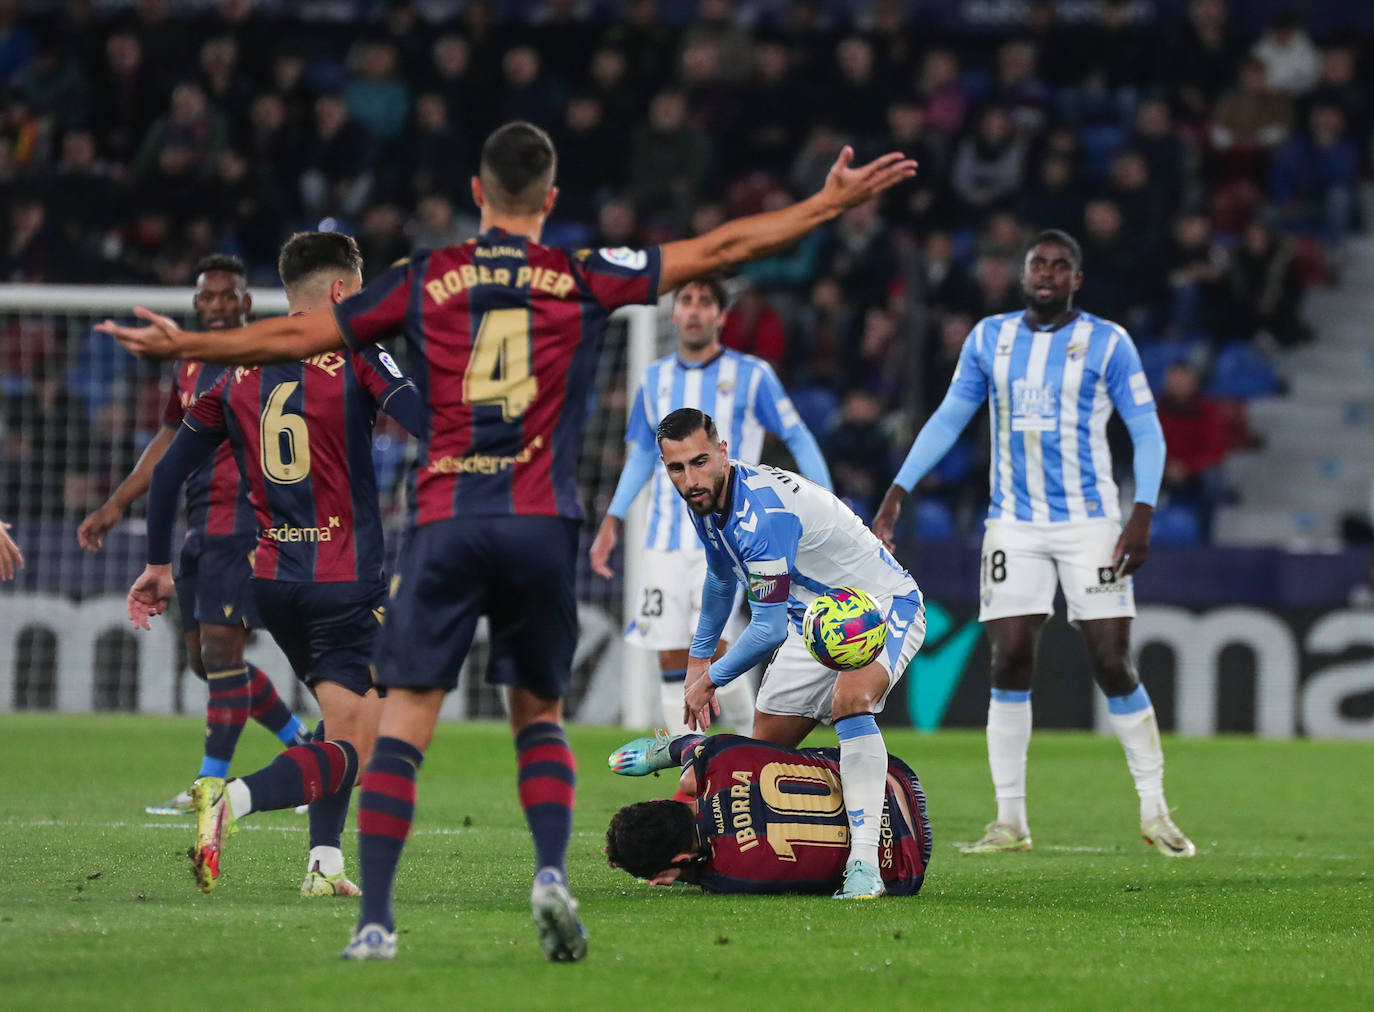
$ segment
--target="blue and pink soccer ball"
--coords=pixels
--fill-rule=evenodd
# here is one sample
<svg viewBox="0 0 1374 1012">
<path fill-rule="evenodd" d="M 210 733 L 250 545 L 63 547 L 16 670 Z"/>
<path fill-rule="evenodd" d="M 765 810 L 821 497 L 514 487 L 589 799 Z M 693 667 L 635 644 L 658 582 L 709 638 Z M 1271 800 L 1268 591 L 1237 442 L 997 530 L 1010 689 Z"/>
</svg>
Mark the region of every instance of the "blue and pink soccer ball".
<svg viewBox="0 0 1374 1012">
<path fill-rule="evenodd" d="M 834 670 L 857 670 L 873 662 L 885 645 L 887 632 L 885 616 L 875 601 L 864 591 L 850 587 L 842 587 L 818 597 L 808 607 L 802 622 L 802 635 L 808 651 L 822 664 Z"/>
</svg>

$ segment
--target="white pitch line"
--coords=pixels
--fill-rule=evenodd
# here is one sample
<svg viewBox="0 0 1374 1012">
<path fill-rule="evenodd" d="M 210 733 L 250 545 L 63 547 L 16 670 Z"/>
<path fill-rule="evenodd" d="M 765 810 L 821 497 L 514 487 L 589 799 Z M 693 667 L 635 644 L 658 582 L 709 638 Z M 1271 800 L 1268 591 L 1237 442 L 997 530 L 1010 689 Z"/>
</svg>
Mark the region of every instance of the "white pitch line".
<svg viewBox="0 0 1374 1012">
<path fill-rule="evenodd" d="M 59 828 L 74 829 L 100 829 L 173 830 L 185 832 L 194 830 L 194 823 L 188 820 L 180 821 L 174 818 L 166 821 L 142 822 L 111 821 L 19 820 L 7 820 L 0 823 L 0 830 L 13 828 L 18 829 Z M 237 823 L 237 829 L 241 831 L 262 831 L 294 834 L 308 832 L 308 826 L 283 826 Z M 479 832 L 479 827 L 439 828 L 413 829 L 409 835 L 457 836 Z M 597 836 L 603 835 L 584 831 L 571 834 L 578 837 Z M 511 827 L 507 832 L 518 833 L 523 831 Z"/>
</svg>

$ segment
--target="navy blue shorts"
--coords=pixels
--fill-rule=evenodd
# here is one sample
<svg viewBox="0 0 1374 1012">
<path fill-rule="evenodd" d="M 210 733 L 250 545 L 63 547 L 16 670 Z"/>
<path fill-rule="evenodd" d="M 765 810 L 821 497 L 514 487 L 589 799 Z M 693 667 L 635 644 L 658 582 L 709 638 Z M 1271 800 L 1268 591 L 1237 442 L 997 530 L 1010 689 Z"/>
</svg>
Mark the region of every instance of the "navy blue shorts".
<svg viewBox="0 0 1374 1012">
<path fill-rule="evenodd" d="M 259 612 L 269 633 L 285 654 L 296 676 L 309 687 L 323 681 L 334 682 L 361 696 L 374 688 L 371 665 L 386 600 L 384 580 L 324 583 L 254 579 L 253 588 Z"/>
<path fill-rule="evenodd" d="M 403 549 L 377 657 L 377 684 L 389 687 L 454 689 L 480 615 L 488 616 L 492 639 L 487 683 L 520 687 L 546 699 L 562 698 L 567 692 L 578 631 L 575 586 L 579 522 L 567 518 L 539 516 L 492 516 L 442 520 L 410 530 Z"/>
<path fill-rule="evenodd" d="M 193 632 L 202 624 L 262 628 L 252 591 L 252 558 L 257 542 L 255 537 L 193 535 L 185 540 L 181 553 L 175 585 L 184 632 Z"/>
</svg>

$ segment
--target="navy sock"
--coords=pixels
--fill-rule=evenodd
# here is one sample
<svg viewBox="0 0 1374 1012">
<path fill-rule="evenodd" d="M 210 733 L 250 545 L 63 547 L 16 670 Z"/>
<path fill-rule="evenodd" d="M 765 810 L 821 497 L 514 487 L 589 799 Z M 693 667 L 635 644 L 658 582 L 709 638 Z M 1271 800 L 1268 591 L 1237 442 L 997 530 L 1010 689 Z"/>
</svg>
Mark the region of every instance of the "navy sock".
<svg viewBox="0 0 1374 1012">
<path fill-rule="evenodd" d="M 250 706 L 250 716 L 269 730 L 285 745 L 302 744 L 301 733 L 305 727 L 283 701 L 268 676 L 260 669 L 250 663 L 247 667 L 249 676 Z"/>
<path fill-rule="evenodd" d="M 551 866 L 562 871 L 571 830 L 575 790 L 575 762 L 563 728 L 552 721 L 527 725 L 517 734 L 515 742 L 519 764 L 518 793 L 534 843 L 536 870 Z"/>
<path fill-rule="evenodd" d="M 424 754 L 406 741 L 389 737 L 378 737 L 368 768 L 362 774 L 358 818 L 360 871 L 363 893 L 358 927 L 376 922 L 393 931 L 392 896 L 396 871 L 414 817 L 417 775 Z"/>
<path fill-rule="evenodd" d="M 682 765 L 683 755 L 705 739 L 706 735 L 696 734 L 687 734 L 680 737 L 669 745 L 669 756 L 678 766 Z"/>
<path fill-rule="evenodd" d="M 342 832 L 346 823 L 352 793 L 351 789 L 329 794 L 310 804 L 308 809 L 309 839 L 310 848 L 329 847 L 340 848 Z M 310 739 L 316 742 L 324 742 L 326 738 L 324 722 L 319 721 Z"/>
<path fill-rule="evenodd" d="M 322 798 L 342 793 L 346 798 L 357 777 L 358 759 L 356 749 L 348 741 L 339 740 L 293 746 L 282 752 L 267 766 L 241 779 L 252 795 L 252 811 L 278 810 L 317 802 Z"/>
<path fill-rule="evenodd" d="M 250 707 L 249 674 L 246 667 L 240 665 L 234 668 L 206 672 L 210 695 L 207 706 L 204 756 L 199 776 L 226 777 L 240 735 L 249 715 Z"/>
</svg>

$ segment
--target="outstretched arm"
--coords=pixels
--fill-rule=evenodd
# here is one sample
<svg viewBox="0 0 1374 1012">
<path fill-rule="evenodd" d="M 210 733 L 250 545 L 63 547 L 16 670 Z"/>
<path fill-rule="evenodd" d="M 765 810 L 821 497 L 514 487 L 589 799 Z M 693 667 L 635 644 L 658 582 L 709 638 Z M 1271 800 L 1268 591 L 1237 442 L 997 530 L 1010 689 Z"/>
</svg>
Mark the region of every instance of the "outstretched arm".
<svg viewBox="0 0 1374 1012">
<path fill-rule="evenodd" d="M 159 359 L 178 358 L 233 365 L 266 364 L 298 360 L 329 350 L 346 347 L 333 313 L 328 308 L 293 316 L 267 318 L 238 328 L 207 333 L 184 331 L 171 319 L 137 305 L 133 313 L 148 324 L 142 327 L 130 327 L 119 325 L 108 319 L 96 325 L 96 330 L 113 336 L 127 350 L 141 357 Z"/>
<path fill-rule="evenodd" d="M 808 198 L 781 209 L 736 219 L 695 238 L 667 243 L 662 248 L 662 263 L 658 293 L 671 292 L 692 278 L 768 255 L 789 245 L 822 224 L 834 218 L 848 208 L 867 201 L 897 183 L 915 176 L 917 163 L 898 152 L 889 153 L 861 167 L 851 167 L 854 155 L 853 148 L 845 145 L 831 169 L 822 190 Z"/>
<path fill-rule="evenodd" d="M 950 450 L 969 421 L 982 403 L 963 397 L 951 390 L 934 414 L 929 418 L 918 434 L 903 464 L 886 494 L 874 520 L 873 531 L 884 542 L 890 544 L 893 530 L 904 498 L 916 485 Z"/>
<path fill-rule="evenodd" d="M 78 541 L 85 550 L 93 552 L 101 548 L 104 536 L 123 516 L 128 507 L 148 490 L 154 469 L 173 440 L 178 427 L 164 424 L 142 453 L 134 469 L 114 491 L 102 506 L 85 518 L 78 530 Z"/>
</svg>

